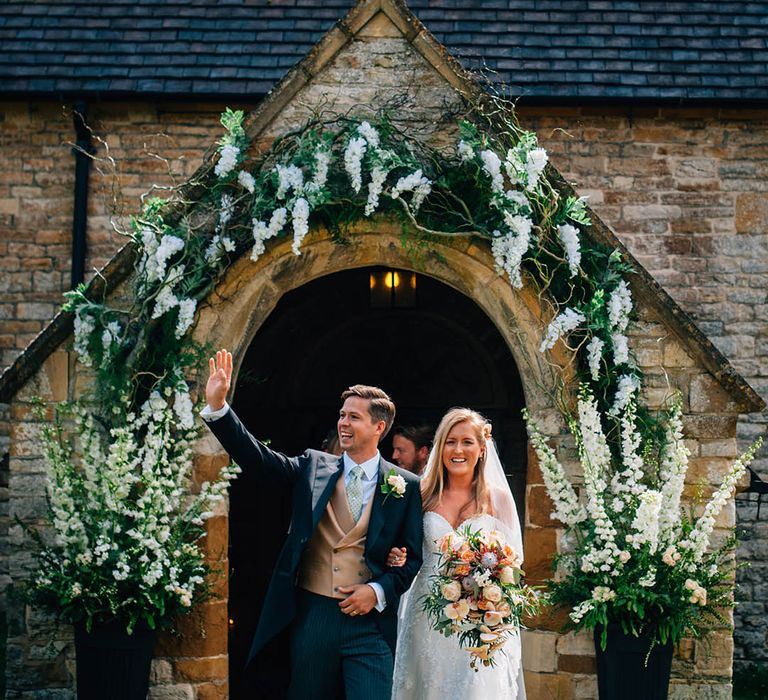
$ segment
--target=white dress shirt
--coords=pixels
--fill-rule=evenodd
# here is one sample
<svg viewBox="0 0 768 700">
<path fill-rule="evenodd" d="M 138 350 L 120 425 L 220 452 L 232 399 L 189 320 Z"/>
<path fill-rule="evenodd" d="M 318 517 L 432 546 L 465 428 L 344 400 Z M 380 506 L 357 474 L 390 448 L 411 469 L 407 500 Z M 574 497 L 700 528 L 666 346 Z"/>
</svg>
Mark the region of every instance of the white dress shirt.
<svg viewBox="0 0 768 700">
<path fill-rule="evenodd" d="M 381 457 L 378 449 L 374 457 L 359 465 L 363 469 L 365 477 L 362 481 L 363 489 L 362 500 L 363 498 L 362 508 L 364 509 L 375 491 L 378 481 L 378 469 Z M 226 401 L 224 407 L 214 411 L 208 404 L 201 412 L 201 418 L 207 422 L 213 422 L 224 416 L 230 408 Z M 381 585 L 375 582 L 367 582 L 375 592 L 377 600 L 376 609 L 380 612 L 384 610 L 386 606 L 385 594 Z M 346 487 L 351 477 L 351 471 L 357 464 L 344 452 L 343 457 L 344 478 Z"/>
</svg>

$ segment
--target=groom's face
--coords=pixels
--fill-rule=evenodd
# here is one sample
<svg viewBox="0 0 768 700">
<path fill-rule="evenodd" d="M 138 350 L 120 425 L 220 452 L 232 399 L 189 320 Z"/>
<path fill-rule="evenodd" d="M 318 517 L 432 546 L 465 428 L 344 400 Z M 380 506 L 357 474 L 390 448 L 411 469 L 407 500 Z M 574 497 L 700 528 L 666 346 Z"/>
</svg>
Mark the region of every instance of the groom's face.
<svg viewBox="0 0 768 700">
<path fill-rule="evenodd" d="M 337 426 L 338 431 L 340 447 L 351 456 L 358 454 L 365 454 L 375 451 L 384 429 L 385 425 L 383 421 L 374 422 L 369 412 L 370 400 L 354 396 L 346 398 L 340 412 Z"/>
</svg>

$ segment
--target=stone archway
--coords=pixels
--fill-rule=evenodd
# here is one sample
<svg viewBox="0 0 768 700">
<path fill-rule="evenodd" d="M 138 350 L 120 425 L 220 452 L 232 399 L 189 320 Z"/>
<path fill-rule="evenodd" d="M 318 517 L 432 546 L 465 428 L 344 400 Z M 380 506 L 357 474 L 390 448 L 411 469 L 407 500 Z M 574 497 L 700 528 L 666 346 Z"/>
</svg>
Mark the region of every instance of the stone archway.
<svg viewBox="0 0 768 700">
<path fill-rule="evenodd" d="M 250 365 L 245 360 L 257 334 L 268 326 L 268 320 L 284 296 L 329 275 L 379 265 L 407 270 L 417 267 L 403 250 L 400 227 L 384 223 L 360 222 L 346 243 L 341 245 L 325 231 L 316 231 L 304 244 L 300 258 L 293 255 L 288 241 L 278 243 L 256 263 L 244 257 L 233 264 L 201 312 L 195 335 L 200 340 L 231 349 L 235 357 L 236 388 L 232 400 L 235 406 L 246 405 L 251 392 L 245 389 Z M 547 426 L 561 426 L 562 418 L 551 396 L 556 376 L 555 367 L 544 360 L 538 350 L 541 340 L 543 311 L 539 299 L 527 289 L 515 290 L 498 274 L 487 246 L 472 244 L 467 238 L 441 241 L 418 261 L 419 273 L 447 287 L 474 306 L 493 328 L 518 374 L 520 401 Z M 549 559 L 556 549 L 557 532 L 549 518 L 551 509 L 535 461 L 529 458 L 525 480 L 526 542 L 526 569 L 539 581 L 549 572 Z M 221 582 L 220 597 L 201 611 L 203 625 L 226 626 L 229 580 Z M 212 469 L 226 458 L 217 442 L 209 435 L 198 445 L 199 463 Z M 227 540 L 229 513 L 222 512 L 212 525 L 217 533 L 212 539 L 219 548 L 219 558 Z M 228 655 L 226 637 L 219 634 L 207 654 Z M 174 649 L 174 656 L 186 656 L 185 649 Z M 222 559 L 220 569 L 229 571 L 229 562 Z M 298 451 L 308 444 L 302 443 L 293 450 Z M 332 413 L 323 421 L 333 420 Z"/>
</svg>

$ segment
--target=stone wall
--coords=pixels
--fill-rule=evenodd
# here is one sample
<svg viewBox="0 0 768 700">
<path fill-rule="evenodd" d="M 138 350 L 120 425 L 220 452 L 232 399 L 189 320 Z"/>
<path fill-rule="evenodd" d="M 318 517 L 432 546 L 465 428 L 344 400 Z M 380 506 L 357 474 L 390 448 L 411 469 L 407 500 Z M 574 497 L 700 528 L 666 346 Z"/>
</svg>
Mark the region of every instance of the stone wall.
<svg viewBox="0 0 768 700">
<path fill-rule="evenodd" d="M 657 279 L 764 399 L 768 399 L 768 119 L 768 110 L 720 109 L 613 107 L 604 105 L 591 108 L 521 108 L 522 125 L 536 130 L 559 171 L 588 197 L 592 207 L 653 276 Z M 735 612 L 734 665 L 768 661 L 768 510 L 764 509 L 758 522 L 756 505 L 741 495 L 737 501 L 740 561 L 750 566 L 739 570 L 737 597 L 740 603 Z M 744 415 L 738 425 L 738 446 L 742 450 L 768 426 L 768 413 Z M 768 449 L 763 447 L 753 466 L 763 479 L 768 481 Z"/>
</svg>

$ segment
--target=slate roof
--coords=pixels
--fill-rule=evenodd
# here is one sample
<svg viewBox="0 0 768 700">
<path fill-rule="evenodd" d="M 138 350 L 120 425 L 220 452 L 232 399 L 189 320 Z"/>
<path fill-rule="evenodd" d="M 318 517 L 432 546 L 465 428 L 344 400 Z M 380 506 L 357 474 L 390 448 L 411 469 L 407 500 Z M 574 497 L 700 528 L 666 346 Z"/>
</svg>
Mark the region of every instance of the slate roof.
<svg viewBox="0 0 768 700">
<path fill-rule="evenodd" d="M 511 94 L 536 99 L 584 99 L 768 100 L 768 2 L 705 1 L 673 2 L 610 0 L 412 0 L 407 5 L 426 26 L 468 68 L 486 67 L 508 86 Z M 267 92 L 354 3 L 327 0 L 53 0 L 4 0 L 0 5 L 0 94 L 135 96 L 139 94 L 208 97 L 257 97 Z"/>
</svg>

